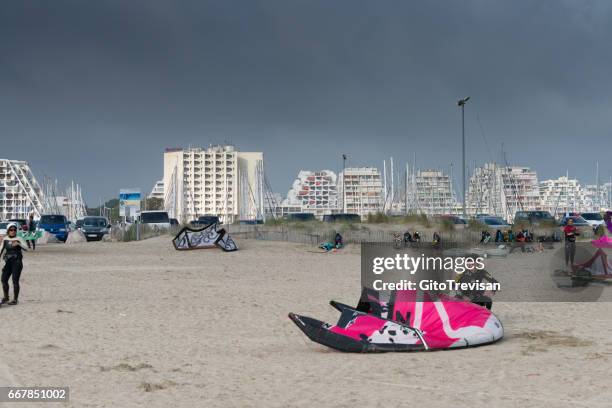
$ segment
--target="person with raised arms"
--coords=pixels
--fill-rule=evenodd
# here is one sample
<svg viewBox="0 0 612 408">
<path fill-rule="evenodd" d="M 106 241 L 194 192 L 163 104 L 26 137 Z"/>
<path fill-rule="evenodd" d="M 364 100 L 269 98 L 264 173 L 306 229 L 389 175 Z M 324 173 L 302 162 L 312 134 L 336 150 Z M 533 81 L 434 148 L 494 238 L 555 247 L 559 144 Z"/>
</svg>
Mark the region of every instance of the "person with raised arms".
<svg viewBox="0 0 612 408">
<path fill-rule="evenodd" d="M 4 304 L 17 305 L 20 289 L 19 281 L 23 267 L 22 258 L 23 258 L 22 251 L 27 251 L 27 246 L 23 239 L 17 236 L 17 224 L 10 224 L 7 229 L 7 235 L 3 239 L 0 253 L 3 257 L 5 263 L 2 269 L 1 280 L 3 292 L 3 297 L 0 301 L 0 305 Z M 12 278 L 14 298 L 11 302 L 9 298 L 9 279 Z"/>
</svg>

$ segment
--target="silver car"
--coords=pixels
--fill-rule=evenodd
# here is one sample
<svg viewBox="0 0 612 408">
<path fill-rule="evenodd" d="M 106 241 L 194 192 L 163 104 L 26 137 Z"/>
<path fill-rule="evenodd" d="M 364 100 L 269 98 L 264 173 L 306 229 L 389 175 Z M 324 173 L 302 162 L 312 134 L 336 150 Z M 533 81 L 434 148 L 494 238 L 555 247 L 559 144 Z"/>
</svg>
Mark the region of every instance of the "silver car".
<svg viewBox="0 0 612 408">
<path fill-rule="evenodd" d="M 494 216 L 482 216 L 474 218 L 479 222 L 486 225 L 489 229 L 498 230 L 504 230 L 512 228 L 507 222 L 507 221 L 500 217 Z"/>
</svg>

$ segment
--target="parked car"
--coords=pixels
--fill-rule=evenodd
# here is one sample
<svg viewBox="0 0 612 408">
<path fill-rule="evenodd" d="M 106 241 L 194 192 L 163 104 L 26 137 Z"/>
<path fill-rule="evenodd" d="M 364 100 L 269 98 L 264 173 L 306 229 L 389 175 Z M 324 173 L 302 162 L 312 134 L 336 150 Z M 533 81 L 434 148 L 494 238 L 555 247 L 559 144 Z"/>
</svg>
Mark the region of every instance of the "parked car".
<svg viewBox="0 0 612 408">
<path fill-rule="evenodd" d="M 257 225 L 264 224 L 264 223 L 263 219 L 255 219 L 251 220 L 245 219 L 247 220 L 239 220 L 239 224 L 244 225 Z"/>
<path fill-rule="evenodd" d="M 28 221 L 25 219 L 9 219 L 8 222 L 15 223 L 21 227 L 19 228 L 23 231 L 28 231 Z"/>
<path fill-rule="evenodd" d="M 507 221 L 500 217 L 494 216 L 481 216 L 474 219 L 481 223 L 486 225 L 489 229 L 498 230 L 506 230 L 511 228 Z"/>
<path fill-rule="evenodd" d="M 575 216 L 564 216 L 560 221 L 558 225 L 563 226 L 567 225 L 568 220 L 571 219 L 573 220 L 573 225 L 577 227 L 590 227 L 590 225 L 583 217 L 573 215 Z"/>
<path fill-rule="evenodd" d="M 547 211 L 518 211 L 515 213 L 514 222 L 515 224 L 522 221 L 527 222 L 531 225 L 538 225 L 542 223 L 549 223 L 553 226 L 555 222 L 555 218 Z"/>
<path fill-rule="evenodd" d="M 79 229 L 80 230 L 83 224 L 83 219 L 81 218 L 82 219 L 77 219 L 75 225 L 76 229 Z"/>
<path fill-rule="evenodd" d="M 170 227 L 170 220 L 167 211 L 142 211 L 140 215 L 140 222 L 145 225 L 147 225 L 155 230 L 163 229 L 168 230 Z"/>
<path fill-rule="evenodd" d="M 169 221 L 171 226 L 178 226 L 179 224 L 178 220 L 175 218 L 170 218 Z"/>
<path fill-rule="evenodd" d="M 433 218 L 435 219 L 442 222 L 446 221 L 450 222 L 455 225 L 467 225 L 467 221 L 462 217 L 455 215 L 438 215 Z"/>
<path fill-rule="evenodd" d="M 594 229 L 595 229 L 601 225 L 605 224 L 602 214 L 597 212 L 586 212 L 580 214 L 583 219 Z"/>
<path fill-rule="evenodd" d="M 111 225 L 105 217 L 97 216 L 86 216 L 82 221 L 81 232 L 84 234 L 87 241 L 98 241 L 102 239 L 104 235 L 110 232 Z"/>
<path fill-rule="evenodd" d="M 323 222 L 361 222 L 361 217 L 357 214 L 347 214 L 341 213 L 339 214 L 332 214 L 324 215 L 323 218 Z"/>
<path fill-rule="evenodd" d="M 37 226 L 41 229 L 55 236 L 59 240 L 63 242 L 67 241 L 69 229 L 68 225 L 68 221 L 64 215 L 42 215 Z"/>
<path fill-rule="evenodd" d="M 197 221 L 199 225 L 205 226 L 213 224 L 217 224 L 221 222 L 218 216 L 212 215 L 203 215 L 205 216 L 200 216 Z"/>
<path fill-rule="evenodd" d="M 291 213 L 293 214 L 288 214 L 283 217 L 288 221 L 297 222 L 295 221 L 300 222 L 315 221 L 315 217 L 314 214 L 308 213 Z"/>
</svg>

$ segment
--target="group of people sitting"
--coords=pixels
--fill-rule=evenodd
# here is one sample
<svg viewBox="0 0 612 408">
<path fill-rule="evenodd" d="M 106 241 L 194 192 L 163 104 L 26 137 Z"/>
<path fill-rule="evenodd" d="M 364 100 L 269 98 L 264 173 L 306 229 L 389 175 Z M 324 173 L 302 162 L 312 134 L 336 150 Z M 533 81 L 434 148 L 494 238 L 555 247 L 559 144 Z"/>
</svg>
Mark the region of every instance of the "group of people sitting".
<svg viewBox="0 0 612 408">
<path fill-rule="evenodd" d="M 394 233 L 394 238 L 395 246 L 397 247 L 401 246 L 402 241 L 404 246 L 416 246 L 420 244 L 422 239 L 421 234 L 417 231 L 411 234 L 408 230 L 403 234 L 403 238 L 399 233 Z M 435 247 L 439 247 L 441 243 L 441 237 L 438 232 L 434 232 L 432 239 L 432 245 Z"/>
<path fill-rule="evenodd" d="M 502 231 L 498 229 L 495 234 L 494 242 L 498 245 L 502 245 L 509 244 L 509 251 L 511 254 L 514 250 L 519 249 L 523 252 L 542 252 L 544 249 L 543 244 L 543 240 L 540 238 L 537 239 L 538 244 L 537 249 L 527 244 L 531 243 L 536 241 L 532 232 L 526 229 L 519 230 L 516 234 L 513 230 Z M 485 244 L 491 243 L 492 236 L 489 231 L 482 231 L 480 243 Z"/>
<path fill-rule="evenodd" d="M 410 243 L 419 243 L 421 242 L 421 238 L 420 234 L 417 230 L 412 234 L 408 231 L 406 231 L 403 236 L 403 241 L 405 244 Z"/>
<path fill-rule="evenodd" d="M 495 232 L 494 242 L 497 243 L 528 242 L 533 242 L 534 240 L 533 234 L 527 229 L 520 230 L 515 234 L 513 230 L 508 230 L 503 232 L 499 229 Z M 489 231 L 485 230 L 486 231 L 482 231 L 480 243 L 487 243 L 491 242 L 492 236 Z"/>
<path fill-rule="evenodd" d="M 337 232 L 334 238 L 334 242 L 326 242 L 319 244 L 319 248 L 324 250 L 328 252 L 329 251 L 336 249 L 340 249 L 344 246 L 343 239 L 342 235 L 341 234 Z"/>
</svg>

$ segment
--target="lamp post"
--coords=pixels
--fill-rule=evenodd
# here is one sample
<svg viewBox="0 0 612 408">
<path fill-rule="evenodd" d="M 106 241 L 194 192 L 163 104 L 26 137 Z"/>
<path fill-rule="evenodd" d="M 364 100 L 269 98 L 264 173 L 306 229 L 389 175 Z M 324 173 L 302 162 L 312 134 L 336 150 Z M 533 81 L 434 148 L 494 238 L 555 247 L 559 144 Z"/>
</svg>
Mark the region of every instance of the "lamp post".
<svg viewBox="0 0 612 408">
<path fill-rule="evenodd" d="M 467 216 L 466 211 L 466 176 L 465 153 L 465 137 L 464 114 L 464 110 L 465 104 L 469 101 L 470 97 L 469 96 L 462 99 L 458 100 L 457 105 L 461 108 L 462 122 L 462 204 L 462 208 L 463 216 L 465 217 Z"/>
<path fill-rule="evenodd" d="M 346 154 L 342 154 L 343 165 L 342 178 L 342 187 L 343 195 L 342 199 L 343 203 L 343 212 L 345 215 L 346 211 L 346 201 L 345 182 L 345 176 L 346 178 L 345 172 L 347 156 Z"/>
</svg>

